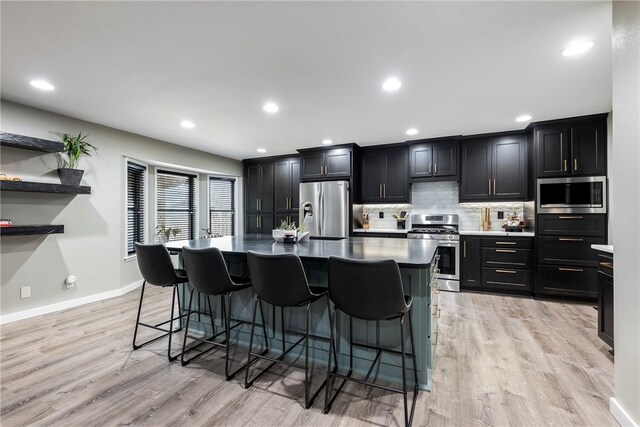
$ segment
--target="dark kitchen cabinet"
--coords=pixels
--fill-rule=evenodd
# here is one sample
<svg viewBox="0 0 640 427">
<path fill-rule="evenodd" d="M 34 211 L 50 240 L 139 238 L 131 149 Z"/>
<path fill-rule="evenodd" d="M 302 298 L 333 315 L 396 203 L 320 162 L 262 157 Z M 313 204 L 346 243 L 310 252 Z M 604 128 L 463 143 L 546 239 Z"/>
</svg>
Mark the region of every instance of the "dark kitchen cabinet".
<svg viewBox="0 0 640 427">
<path fill-rule="evenodd" d="M 613 255 L 608 253 L 597 252 L 598 264 L 598 335 L 603 341 L 613 348 L 614 344 L 614 280 Z"/>
<path fill-rule="evenodd" d="M 592 244 L 605 244 L 607 240 L 603 237 L 574 237 L 552 236 L 538 236 L 538 263 L 543 264 L 558 264 L 572 266 L 597 267 L 597 257 L 595 252 L 591 247 Z"/>
<path fill-rule="evenodd" d="M 456 180 L 458 175 L 458 164 L 459 160 L 458 153 L 458 144 L 457 140 L 443 142 L 426 142 L 410 145 L 410 179 L 419 181 L 431 179 L 444 180 Z"/>
<path fill-rule="evenodd" d="M 273 211 L 273 184 L 273 162 L 261 162 L 259 163 L 247 163 L 245 167 L 245 176 L 246 180 L 245 189 L 245 210 L 253 212 L 269 212 Z"/>
<path fill-rule="evenodd" d="M 535 127 L 535 137 L 537 173 L 537 178 L 572 176 L 606 175 L 606 122 L 604 117 L 598 117 L 589 120 L 567 121 L 561 121 L 556 123 L 539 125 Z"/>
<path fill-rule="evenodd" d="M 539 214 L 537 217 L 536 226 L 538 235 L 578 237 L 605 237 L 607 225 L 606 222 L 606 214 Z"/>
<path fill-rule="evenodd" d="M 473 289 L 481 287 L 482 283 L 481 250 L 481 238 L 478 236 L 461 236 L 461 289 Z"/>
<path fill-rule="evenodd" d="M 246 224 L 245 223 L 246 234 L 270 234 L 274 227 L 274 218 L 273 214 L 261 214 L 256 213 L 252 214 L 247 214 L 245 218 Z"/>
<path fill-rule="evenodd" d="M 287 223 L 295 223 L 297 226 L 299 223 L 299 214 L 297 213 L 276 213 L 274 217 L 274 228 L 275 228 L 279 227 L 285 220 Z"/>
<path fill-rule="evenodd" d="M 527 142 L 523 134 L 517 134 L 490 138 L 468 139 L 461 145 L 461 178 L 459 196 L 460 202 L 477 202 L 499 200 L 527 200 L 528 192 Z"/>
<path fill-rule="evenodd" d="M 313 181 L 337 179 L 347 179 L 351 177 L 352 172 L 353 148 L 335 148 L 323 150 L 318 149 L 308 150 L 299 150 L 301 154 L 301 181 Z"/>
<path fill-rule="evenodd" d="M 360 190 L 360 202 L 365 203 L 408 203 L 410 199 L 410 190 L 408 176 L 408 147 L 399 147 L 362 150 L 360 158 L 361 183 Z"/>
<path fill-rule="evenodd" d="M 544 265 L 538 264 L 538 287 L 537 294 L 542 294 L 546 296 L 550 296 L 568 298 L 573 298 L 593 300 L 597 299 L 597 269 L 588 267 L 573 267 L 558 265 Z"/>
<path fill-rule="evenodd" d="M 288 159 L 276 160 L 274 164 L 274 208 L 275 212 L 284 212 L 297 211 L 299 208 L 299 195 L 300 173 L 300 158 L 286 158 Z"/>
</svg>

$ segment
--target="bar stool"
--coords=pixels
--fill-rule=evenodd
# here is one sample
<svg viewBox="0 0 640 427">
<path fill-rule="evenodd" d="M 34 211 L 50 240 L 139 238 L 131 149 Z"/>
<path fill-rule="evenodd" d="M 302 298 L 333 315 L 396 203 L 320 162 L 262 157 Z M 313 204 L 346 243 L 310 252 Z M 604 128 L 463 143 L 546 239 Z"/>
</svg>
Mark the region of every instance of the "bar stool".
<svg viewBox="0 0 640 427">
<path fill-rule="evenodd" d="M 329 304 L 326 288 L 308 285 L 301 259 L 296 254 L 282 254 L 274 255 L 257 253 L 250 250 L 247 255 L 248 265 L 253 284 L 253 288 L 256 293 L 253 312 L 253 321 L 249 346 L 248 365 L 245 375 L 245 388 L 249 388 L 253 383 L 277 363 L 302 369 L 305 373 L 304 387 L 305 393 L 305 409 L 309 408 L 326 383 L 326 378 L 314 394 L 310 397 L 309 364 L 309 338 L 328 342 L 328 337 L 321 337 L 309 333 L 310 319 L 310 308 L 312 303 L 325 298 L 328 308 Z M 260 354 L 252 352 L 257 308 L 260 307 L 262 317 L 262 300 L 267 303 L 280 308 L 282 343 L 282 354 L 276 358 Z M 284 308 L 305 307 L 304 332 L 285 329 Z M 283 360 L 284 356 L 296 347 L 304 341 L 304 365 L 297 364 Z M 272 362 L 249 382 L 250 365 L 259 359 L 264 359 Z M 303 336 L 287 349 L 286 344 L 286 333 Z M 337 365 L 335 349 L 333 355 Z M 263 325 L 265 321 L 263 316 Z"/>
<path fill-rule="evenodd" d="M 189 301 L 181 360 L 183 366 L 211 350 L 218 347 L 225 347 L 225 376 L 227 381 L 231 380 L 239 371 L 245 368 L 246 364 L 241 366 L 231 373 L 229 355 L 231 331 L 239 326 L 248 322 L 231 318 L 231 297 L 236 292 L 251 287 L 251 283 L 246 279 L 234 278 L 229 274 L 225 260 L 220 250 L 216 248 L 194 249 L 184 247 L 182 253 L 189 281 L 192 286 Z M 197 337 L 189 334 L 189 323 L 193 312 L 192 307 L 194 292 L 198 292 L 204 296 L 209 309 L 213 335 L 208 338 Z M 209 296 L 215 297 L 220 295 L 224 331 L 215 333 L 215 320 Z M 205 343 L 212 344 L 210 349 L 200 352 L 189 359 L 185 359 L 185 354 Z M 201 343 L 187 349 L 186 347 L 188 337 Z M 224 334 L 224 340 L 220 342 L 214 340 Z M 263 323 L 263 332 L 266 337 L 266 330 Z M 237 323 L 231 325 L 232 320 Z"/>
<path fill-rule="evenodd" d="M 350 364 L 348 374 L 342 375 L 331 369 L 331 360 L 328 366 L 324 413 L 329 413 L 332 404 L 342 389 L 347 380 L 397 393 L 403 394 L 404 404 L 405 425 L 410 426 L 412 422 L 418 393 L 418 385 L 417 368 L 411 318 L 412 297 L 404 295 L 399 267 L 394 260 L 369 261 L 343 259 L 336 257 L 330 257 L 328 262 L 329 284 L 329 295 L 335 306 L 330 318 L 331 335 L 330 346 L 334 345 L 334 327 L 337 310 L 349 315 L 349 328 Z M 399 319 L 401 351 L 360 343 L 353 342 L 353 317 L 359 319 L 378 322 Z M 382 352 L 400 355 L 402 362 L 402 390 L 367 381 L 375 365 L 380 359 Z M 353 367 L 353 346 L 376 350 L 376 355 L 366 376 L 361 380 L 352 377 Z M 414 394 L 410 415 L 408 409 L 405 357 L 412 357 L 414 376 Z M 405 314 L 408 320 L 411 347 L 412 353 L 405 353 L 405 339 L 404 322 Z M 344 379 L 335 394 L 330 398 L 331 377 Z"/>
<path fill-rule="evenodd" d="M 167 355 L 169 361 L 175 360 L 180 354 L 173 356 L 171 354 L 171 341 L 173 333 L 181 331 L 181 327 L 175 330 L 173 328 L 173 324 L 175 320 L 180 320 L 187 315 L 181 313 L 179 293 L 177 291 L 177 285 L 188 282 L 188 278 L 185 270 L 175 269 L 165 246 L 161 244 L 143 244 L 135 242 L 138 265 L 144 280 L 142 286 L 133 339 L 133 350 L 136 350 L 144 346 L 167 336 L 169 337 Z M 173 290 L 170 320 L 165 321 L 154 325 L 140 322 L 141 310 L 144 296 L 145 288 L 147 284 L 163 287 L 173 286 Z M 140 344 L 136 344 L 138 325 L 164 332 L 164 334 Z M 178 299 L 179 315 L 174 318 L 174 311 L 176 299 Z M 161 326 L 169 323 L 169 330 L 162 327 Z"/>
</svg>

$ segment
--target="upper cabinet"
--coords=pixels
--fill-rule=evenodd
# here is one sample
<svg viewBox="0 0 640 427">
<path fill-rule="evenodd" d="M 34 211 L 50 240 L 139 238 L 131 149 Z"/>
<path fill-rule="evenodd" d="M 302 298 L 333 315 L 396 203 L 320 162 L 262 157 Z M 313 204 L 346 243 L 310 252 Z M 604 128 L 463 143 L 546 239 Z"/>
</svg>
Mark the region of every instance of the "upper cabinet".
<svg viewBox="0 0 640 427">
<path fill-rule="evenodd" d="M 458 176 L 458 142 L 456 139 L 444 140 L 441 139 L 437 140 L 425 140 L 418 143 L 413 143 L 410 147 L 409 162 L 410 160 L 410 174 L 411 180 L 417 181 L 438 180 L 457 180 Z"/>
<path fill-rule="evenodd" d="M 522 133 L 492 137 L 483 137 L 465 140 L 461 146 L 461 176 L 459 196 L 460 202 L 478 202 L 496 200 L 527 200 L 528 194 L 527 141 Z"/>
<path fill-rule="evenodd" d="M 606 175 L 606 121 L 602 116 L 591 120 L 565 121 L 535 126 L 536 166 L 538 178 L 572 176 Z"/>
<path fill-rule="evenodd" d="M 299 194 L 300 172 L 300 158 L 297 157 L 293 158 L 287 158 L 274 161 L 274 208 L 275 212 L 297 211 L 299 207 Z"/>
<path fill-rule="evenodd" d="M 311 181 L 340 179 L 350 179 L 352 172 L 353 150 L 350 146 L 345 148 L 298 150 L 301 154 L 301 181 Z"/>
<path fill-rule="evenodd" d="M 249 162 L 245 163 L 245 210 L 253 212 L 269 212 L 273 211 L 273 198 L 274 176 L 273 162 L 269 161 L 262 162 Z"/>
<path fill-rule="evenodd" d="M 365 203 L 408 203 L 410 199 L 410 192 L 408 171 L 409 161 L 409 150 L 405 145 L 391 148 L 378 148 L 362 149 L 360 157 L 361 183 L 360 188 L 360 202 Z"/>
</svg>

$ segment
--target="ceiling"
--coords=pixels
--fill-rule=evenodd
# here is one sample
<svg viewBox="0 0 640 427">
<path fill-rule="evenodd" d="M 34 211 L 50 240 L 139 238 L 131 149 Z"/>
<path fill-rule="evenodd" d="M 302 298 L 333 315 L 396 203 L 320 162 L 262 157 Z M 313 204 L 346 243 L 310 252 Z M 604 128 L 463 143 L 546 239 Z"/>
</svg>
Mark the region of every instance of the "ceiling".
<svg viewBox="0 0 640 427">
<path fill-rule="evenodd" d="M 236 159 L 296 152 L 296 148 L 319 146 L 323 139 L 369 145 L 440 136 L 479 133 L 523 128 L 526 124 L 514 122 L 517 115 L 531 114 L 534 121 L 611 111 L 611 2 L 100 2 L 2 2 L 1 7 L 1 98 Z M 559 50 L 576 37 L 596 40 L 595 48 L 579 57 L 563 57 Z M 380 88 L 388 76 L 397 76 L 404 86 L 390 94 Z M 43 78 L 55 85 L 56 91 L 44 92 L 30 87 L 29 80 Z M 277 114 L 267 114 L 261 107 L 270 100 L 281 106 Z M 186 118 L 196 123 L 194 129 L 183 129 L 179 123 Z M 409 138 L 404 132 L 414 126 L 420 132 Z M 255 152 L 259 146 L 267 149 L 266 155 Z"/>
</svg>

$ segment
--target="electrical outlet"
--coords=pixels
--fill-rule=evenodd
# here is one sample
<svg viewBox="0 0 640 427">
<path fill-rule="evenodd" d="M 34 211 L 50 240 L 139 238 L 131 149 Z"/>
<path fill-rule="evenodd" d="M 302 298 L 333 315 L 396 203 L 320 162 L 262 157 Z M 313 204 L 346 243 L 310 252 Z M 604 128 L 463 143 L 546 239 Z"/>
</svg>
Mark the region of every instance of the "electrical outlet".
<svg viewBox="0 0 640 427">
<path fill-rule="evenodd" d="M 20 298 L 23 299 L 30 298 L 31 296 L 31 288 L 30 286 L 20 287 Z"/>
<path fill-rule="evenodd" d="M 504 219 L 504 211 L 498 211 L 497 214 L 497 218 L 500 219 Z"/>
<path fill-rule="evenodd" d="M 384 212 L 380 211 L 382 212 L 379 212 L 379 218 L 382 219 L 384 218 Z"/>
</svg>

